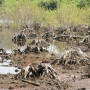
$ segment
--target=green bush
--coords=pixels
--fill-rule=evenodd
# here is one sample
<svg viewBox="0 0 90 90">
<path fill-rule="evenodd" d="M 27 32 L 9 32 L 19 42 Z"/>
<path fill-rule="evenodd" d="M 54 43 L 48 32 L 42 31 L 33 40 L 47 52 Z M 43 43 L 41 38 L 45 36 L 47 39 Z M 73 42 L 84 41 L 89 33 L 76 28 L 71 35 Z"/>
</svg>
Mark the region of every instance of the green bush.
<svg viewBox="0 0 90 90">
<path fill-rule="evenodd" d="M 49 1 L 45 1 L 47 2 L 42 1 L 39 3 L 39 7 L 40 6 L 46 9 L 51 10 L 56 10 L 57 8 L 57 1 L 55 0 L 51 0 Z"/>
<path fill-rule="evenodd" d="M 2 4 L 4 1 L 5 0 L 0 0 L 0 4 Z"/>
<path fill-rule="evenodd" d="M 81 0 L 77 6 L 80 8 L 84 8 L 85 6 L 89 6 L 90 4 L 90 0 Z"/>
</svg>

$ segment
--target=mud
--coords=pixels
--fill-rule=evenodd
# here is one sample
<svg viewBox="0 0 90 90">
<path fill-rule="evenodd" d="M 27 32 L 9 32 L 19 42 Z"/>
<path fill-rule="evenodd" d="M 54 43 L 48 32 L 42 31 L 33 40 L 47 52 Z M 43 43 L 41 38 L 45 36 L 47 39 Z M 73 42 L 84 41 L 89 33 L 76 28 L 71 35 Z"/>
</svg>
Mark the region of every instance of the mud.
<svg viewBox="0 0 90 90">
<path fill-rule="evenodd" d="M 48 51 L 47 46 L 51 44 L 44 43 L 44 42 L 42 43 L 38 40 L 38 43 L 34 42 L 27 44 L 32 48 L 32 44 L 34 47 L 38 47 L 38 53 L 35 48 L 34 51 L 31 49 L 31 51 L 25 53 L 26 48 L 23 50 L 18 49 L 14 49 L 14 51 L 10 53 L 5 52 L 5 54 L 2 52 L 0 55 L 0 57 L 4 59 L 3 62 L 5 62 L 5 60 L 6 58 L 6 61 L 11 60 L 8 65 L 6 64 L 5 66 L 5 63 L 0 64 L 0 66 L 4 64 L 4 66 L 8 68 L 9 67 L 13 67 L 16 69 L 12 69 L 17 73 L 13 73 L 13 74 L 9 72 L 6 74 L 0 74 L 0 89 L 18 90 L 89 90 L 90 88 L 90 66 L 89 64 L 79 65 L 70 64 L 69 66 L 67 63 L 67 65 L 60 63 L 62 64 L 56 65 L 51 65 L 55 70 L 58 74 L 59 76 L 59 80 L 53 79 L 48 78 L 50 77 L 38 77 L 40 78 L 34 77 L 29 77 L 25 79 L 24 78 L 24 74 L 26 66 L 30 65 L 37 66 L 35 65 L 46 64 L 50 64 L 56 60 L 59 60 L 64 54 L 66 49 L 62 52 L 64 53 L 59 53 L 57 54 L 53 52 L 44 52 L 43 49 Z M 37 35 L 38 37 L 38 39 L 44 37 L 43 38 L 44 40 L 49 42 L 51 43 L 53 39 L 54 40 L 56 35 L 59 36 L 59 35 L 67 33 L 70 34 L 69 31 L 72 32 L 68 29 L 64 29 L 60 28 L 53 30 L 54 34 L 48 32 L 48 28 L 41 27 L 43 28 L 38 27 L 38 31 L 37 32 L 36 27 L 34 27 L 35 30 L 27 29 L 26 28 L 24 32 L 26 36 L 27 37 L 28 37 L 27 33 L 28 31 L 29 35 L 31 36 L 27 39 L 29 39 L 33 38 L 35 39 L 36 37 Z M 85 44 L 81 45 L 76 44 L 78 43 L 72 42 L 71 40 L 67 43 L 72 46 L 70 47 L 74 46 L 74 44 L 78 45 L 74 47 L 78 48 L 82 48 L 81 49 L 89 58 L 90 54 L 89 44 L 86 46 Z M 73 28 L 72 27 L 74 34 L 80 35 L 82 36 L 87 34 L 87 31 L 82 31 L 84 29 L 82 29 L 83 27 L 78 26 Z M 26 80 L 27 80 L 33 83 L 39 83 L 39 85 L 37 86 L 27 82 L 24 82 L 23 79 Z M 35 37 L 31 34 L 30 33 L 32 33 L 32 31 L 35 35 Z M 42 47 L 42 49 L 40 52 L 40 47 Z M 81 35 L 81 32 L 83 32 L 83 35 Z M 54 44 L 58 44 L 60 42 L 58 42 Z M 22 70 L 20 71 L 20 73 L 18 69 Z M 79 33 L 78 30 L 78 29 L 80 29 Z M 42 29 L 42 33 L 41 31 L 40 29 Z M 84 30 L 88 29 L 84 27 L 86 29 Z M 26 44 L 21 45 L 22 46 Z M 46 49 L 44 48 L 45 46 L 46 48 Z M 29 50 L 28 48 L 27 51 Z M 68 48 L 67 49 L 68 51 Z"/>
<path fill-rule="evenodd" d="M 18 77 L 15 76 L 19 74 L 11 74 L 9 73 L 5 75 L 1 74 L 0 75 L 0 88 L 3 89 L 11 89 L 24 90 L 24 89 L 28 90 L 29 89 L 34 90 L 38 89 L 37 90 L 64 90 L 64 89 L 69 90 L 79 90 L 81 88 L 85 88 L 87 90 L 90 86 L 88 85 L 87 87 L 87 85 L 83 87 L 83 86 L 86 82 L 86 81 L 90 79 L 90 70 L 89 72 L 90 66 L 86 65 L 84 66 L 80 65 L 82 66 L 78 66 L 70 65 L 72 66 L 65 65 L 67 66 L 59 65 L 52 65 L 52 66 L 59 74 L 60 81 L 48 78 L 43 77 L 37 78 L 28 78 L 25 80 L 29 80 L 35 83 L 39 83 L 40 85 L 41 86 L 36 86 L 29 83 L 25 82 L 22 81 L 23 77 L 22 78 L 23 74 L 18 76 Z M 51 63 L 55 60 L 62 56 L 63 55 L 59 55 L 43 52 L 44 53 L 34 54 L 36 53 L 24 54 L 26 55 L 22 54 L 23 55 L 15 54 L 17 55 L 11 54 L 7 56 L 12 60 L 12 64 L 8 65 L 11 66 L 9 67 L 14 66 L 20 69 L 25 69 L 26 66 L 30 64 L 33 65 L 38 65 L 42 63 L 42 64 L 47 63 L 45 64 L 50 63 Z M 89 82 L 86 83 L 89 84 Z"/>
</svg>

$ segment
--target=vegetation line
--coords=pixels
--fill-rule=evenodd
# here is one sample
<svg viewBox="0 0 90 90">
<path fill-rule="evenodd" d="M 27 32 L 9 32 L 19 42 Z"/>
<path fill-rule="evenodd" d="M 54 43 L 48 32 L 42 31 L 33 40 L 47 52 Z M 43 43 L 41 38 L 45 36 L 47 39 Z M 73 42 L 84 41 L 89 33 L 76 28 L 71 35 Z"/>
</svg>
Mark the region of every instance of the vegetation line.
<svg viewBox="0 0 90 90">
<path fill-rule="evenodd" d="M 67 25 L 69 26 L 83 24 L 90 24 L 90 0 L 0 0 L 0 14 L 1 12 L 0 18 L 12 19 L 15 22 L 10 24 L 13 28 L 21 28 L 22 25 L 26 25 L 29 26 L 34 25 L 38 23 L 41 25 L 39 26 L 50 27 L 48 28 L 54 27 L 58 27 Z"/>
</svg>

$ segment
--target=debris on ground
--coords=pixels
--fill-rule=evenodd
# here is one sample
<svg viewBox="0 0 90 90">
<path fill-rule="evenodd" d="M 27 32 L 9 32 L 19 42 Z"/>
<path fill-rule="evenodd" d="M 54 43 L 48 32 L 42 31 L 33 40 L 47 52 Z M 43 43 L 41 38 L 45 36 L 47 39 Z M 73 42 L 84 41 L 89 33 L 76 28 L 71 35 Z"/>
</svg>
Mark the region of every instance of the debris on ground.
<svg viewBox="0 0 90 90">
<path fill-rule="evenodd" d="M 35 40 L 31 40 L 33 41 L 28 45 L 33 45 L 41 47 L 46 47 L 50 45 L 43 40 L 38 40 L 38 41 L 34 39 Z"/>
<path fill-rule="evenodd" d="M 41 52 L 47 52 L 49 51 L 43 48 L 44 47 L 32 46 L 27 46 L 25 50 L 23 52 L 26 54 L 31 53 L 31 52 L 39 54 Z"/>
<path fill-rule="evenodd" d="M 90 34 L 88 37 L 87 35 L 84 39 L 83 37 L 83 40 L 79 42 L 79 44 L 83 44 L 88 43 L 90 42 Z"/>
<path fill-rule="evenodd" d="M 42 37 L 42 38 L 47 40 L 47 39 L 55 37 L 55 36 L 52 32 L 49 32 L 45 33 Z"/>
<path fill-rule="evenodd" d="M 15 75 L 15 78 L 18 79 L 19 79 L 23 82 L 36 86 L 41 86 L 45 85 L 50 88 L 50 87 L 54 87 L 56 89 L 54 90 L 59 90 L 64 88 L 68 88 L 70 85 L 64 82 L 60 82 L 59 75 L 50 64 L 41 64 L 37 65 L 30 65 L 26 66 L 26 68 L 22 70 L 21 71 L 19 74 Z"/>
<path fill-rule="evenodd" d="M 28 38 L 28 39 L 32 39 L 37 37 L 37 34 L 35 33 L 31 33 L 33 32 L 29 33 Z"/>
<path fill-rule="evenodd" d="M 22 30 L 19 34 L 14 34 L 14 37 L 12 39 L 13 42 L 24 41 L 26 41 L 26 36 Z"/>
<path fill-rule="evenodd" d="M 23 82 L 26 82 L 36 86 L 40 86 L 40 84 L 38 83 L 33 82 L 29 80 L 22 79 Z"/>
<path fill-rule="evenodd" d="M 0 48 L 0 55 L 3 55 L 4 54 L 5 56 L 6 52 L 4 48 Z"/>
<path fill-rule="evenodd" d="M 24 46 L 27 40 L 27 38 L 24 32 L 24 31 L 19 32 L 21 33 L 15 34 L 14 35 L 13 39 L 12 37 L 12 42 L 16 45 L 20 46 Z"/>
<path fill-rule="evenodd" d="M 73 65 L 82 64 L 80 65 L 90 64 L 90 59 L 86 54 L 82 52 L 80 48 L 74 48 L 70 50 L 67 50 L 63 56 L 59 59 L 57 59 L 51 63 L 53 64 L 56 65 L 54 64 L 60 65 L 58 64 L 68 65 L 66 64 Z"/>
<path fill-rule="evenodd" d="M 23 52 L 19 49 L 14 49 L 12 52 L 12 54 L 17 55 L 18 54 L 22 54 Z"/>
<path fill-rule="evenodd" d="M 59 81 L 58 74 L 54 69 L 53 69 L 51 65 L 47 64 L 43 65 L 38 65 L 38 67 L 28 66 L 26 67 L 25 72 L 24 78 L 26 79 L 28 76 L 38 77 L 42 76 L 47 77 L 49 77 L 53 79 L 58 79 Z"/>
</svg>

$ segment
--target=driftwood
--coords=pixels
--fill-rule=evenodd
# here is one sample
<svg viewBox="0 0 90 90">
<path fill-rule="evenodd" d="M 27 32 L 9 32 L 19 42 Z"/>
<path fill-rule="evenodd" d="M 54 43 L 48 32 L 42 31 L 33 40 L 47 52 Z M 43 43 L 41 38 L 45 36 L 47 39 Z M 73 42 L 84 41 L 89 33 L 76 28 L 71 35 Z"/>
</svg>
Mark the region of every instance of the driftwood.
<svg viewBox="0 0 90 90">
<path fill-rule="evenodd" d="M 84 39 L 83 37 L 83 40 L 78 43 L 81 44 L 90 43 L 90 34 L 88 37 L 87 35 Z"/>
<path fill-rule="evenodd" d="M 60 64 L 67 65 L 67 64 L 71 65 L 82 64 L 80 65 L 90 64 L 90 59 L 86 54 L 81 51 L 81 49 L 77 48 L 73 48 L 75 49 L 67 50 L 63 56 L 59 59 L 58 59 L 51 63 L 54 64 Z"/>
<path fill-rule="evenodd" d="M 26 78 L 28 73 L 29 73 L 29 70 L 30 66 L 27 66 L 25 69 L 25 74 L 24 78 Z"/>
<path fill-rule="evenodd" d="M 68 40 L 68 41 L 72 39 L 78 41 L 76 40 L 80 39 L 82 38 L 80 36 L 76 36 L 72 35 L 74 36 L 66 35 L 59 35 L 61 36 L 56 36 L 55 39 L 58 40 Z"/>
<path fill-rule="evenodd" d="M 40 86 L 40 84 L 35 82 L 30 81 L 28 80 L 22 79 L 23 82 L 27 82 L 28 83 L 36 86 Z"/>
<path fill-rule="evenodd" d="M 55 37 L 55 36 L 52 32 L 48 32 L 46 33 L 41 37 L 44 39 L 48 39 L 54 37 Z"/>
<path fill-rule="evenodd" d="M 70 37 L 69 35 L 59 35 L 61 36 L 56 36 L 55 39 L 59 41 L 61 40 L 65 40 L 68 39 L 68 42 Z"/>
<path fill-rule="evenodd" d="M 28 39 L 32 39 L 37 37 L 37 34 L 35 33 L 29 33 L 28 35 Z"/>
<path fill-rule="evenodd" d="M 25 80 L 28 76 L 31 77 L 29 76 L 38 77 L 43 76 L 44 77 L 48 77 L 54 79 L 58 79 L 59 81 L 58 74 L 54 69 L 53 69 L 51 65 L 48 64 L 44 65 L 38 65 L 37 69 L 36 67 L 28 66 L 26 67 L 24 76 Z"/>
</svg>

